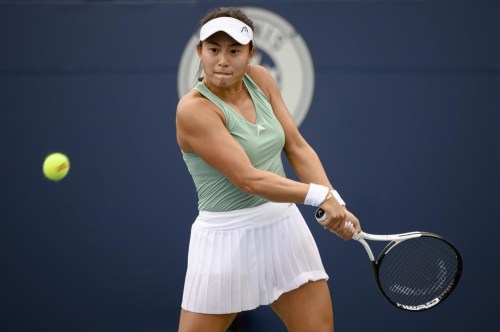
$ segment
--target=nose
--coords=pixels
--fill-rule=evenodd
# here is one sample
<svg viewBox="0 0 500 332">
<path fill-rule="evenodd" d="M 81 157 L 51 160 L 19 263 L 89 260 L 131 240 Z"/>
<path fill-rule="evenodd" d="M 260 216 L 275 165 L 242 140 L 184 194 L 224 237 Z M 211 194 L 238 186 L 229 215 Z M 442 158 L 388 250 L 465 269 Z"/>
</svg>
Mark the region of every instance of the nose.
<svg viewBox="0 0 500 332">
<path fill-rule="evenodd" d="M 221 52 L 218 60 L 218 65 L 223 66 L 227 66 L 228 64 L 227 58 L 229 55 L 227 53 L 223 52 Z"/>
</svg>

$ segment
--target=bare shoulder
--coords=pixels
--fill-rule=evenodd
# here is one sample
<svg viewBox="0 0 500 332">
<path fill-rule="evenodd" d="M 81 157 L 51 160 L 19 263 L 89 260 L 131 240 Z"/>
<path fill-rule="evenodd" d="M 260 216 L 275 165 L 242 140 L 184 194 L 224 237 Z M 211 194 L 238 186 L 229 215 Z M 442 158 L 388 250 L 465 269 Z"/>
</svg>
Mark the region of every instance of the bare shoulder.
<svg viewBox="0 0 500 332">
<path fill-rule="evenodd" d="M 268 69 L 260 65 L 251 64 L 253 65 L 249 66 L 248 73 L 251 78 L 258 84 L 269 84 L 270 81 L 274 81 Z"/>
<path fill-rule="evenodd" d="M 198 91 L 194 90 L 188 93 L 181 98 L 178 103 L 176 113 L 176 124 L 178 135 L 182 136 L 187 135 L 205 133 L 210 130 L 219 128 L 225 125 L 223 114 L 218 107 L 209 100 L 203 96 Z"/>
<path fill-rule="evenodd" d="M 259 87 L 268 97 L 268 98 L 272 96 L 272 94 L 277 92 L 277 85 L 273 78 L 268 69 L 260 65 L 251 65 L 247 73 L 252 79 Z"/>
<path fill-rule="evenodd" d="M 198 143 L 197 142 L 211 136 L 215 132 L 221 131 L 220 129 L 224 127 L 224 120 L 221 111 L 210 101 L 204 97 L 197 91 L 191 91 L 181 98 L 178 103 L 176 113 L 176 132 L 178 143 L 181 148 L 184 152 L 191 152 Z"/>
<path fill-rule="evenodd" d="M 197 119 L 216 118 L 220 119 L 219 111 L 217 107 L 210 101 L 204 97 L 196 90 L 192 90 L 180 99 L 177 105 L 176 116 L 178 120 L 192 122 Z"/>
<path fill-rule="evenodd" d="M 198 92 L 192 90 L 180 98 L 180 99 L 177 105 L 177 116 L 187 116 L 193 111 L 190 111 L 194 109 L 202 103 L 202 99 Z"/>
</svg>

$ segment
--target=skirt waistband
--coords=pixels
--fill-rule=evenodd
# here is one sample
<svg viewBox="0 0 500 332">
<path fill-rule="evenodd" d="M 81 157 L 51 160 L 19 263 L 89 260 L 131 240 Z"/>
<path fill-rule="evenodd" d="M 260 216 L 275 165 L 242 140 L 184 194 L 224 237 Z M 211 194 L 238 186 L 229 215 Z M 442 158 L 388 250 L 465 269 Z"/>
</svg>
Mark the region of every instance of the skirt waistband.
<svg viewBox="0 0 500 332">
<path fill-rule="evenodd" d="M 274 223 L 283 219 L 287 210 L 293 207 L 297 208 L 296 205 L 292 203 L 283 203 L 269 202 L 255 207 L 223 212 L 200 211 L 198 216 L 193 224 L 194 227 L 204 228 L 214 230 L 220 229 L 225 230 L 244 227 L 258 227 Z"/>
</svg>

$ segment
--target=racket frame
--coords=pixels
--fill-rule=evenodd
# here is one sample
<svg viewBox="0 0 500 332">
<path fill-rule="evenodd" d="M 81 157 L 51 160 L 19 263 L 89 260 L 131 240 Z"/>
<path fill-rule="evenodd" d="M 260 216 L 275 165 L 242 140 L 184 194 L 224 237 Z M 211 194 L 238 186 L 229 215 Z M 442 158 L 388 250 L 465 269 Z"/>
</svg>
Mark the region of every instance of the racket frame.
<svg viewBox="0 0 500 332">
<path fill-rule="evenodd" d="M 387 301 L 396 307 L 403 310 L 413 312 L 420 312 L 431 308 L 443 302 L 452 292 L 460 280 L 463 266 L 462 259 L 460 254 L 453 244 L 444 238 L 437 234 L 428 232 L 412 232 L 397 234 L 383 235 L 379 235 L 362 232 L 352 237 L 361 244 L 362 244 L 366 251 L 372 264 L 373 271 L 377 286 L 379 290 Z M 383 290 L 379 275 L 379 268 L 386 254 L 393 248 L 403 241 L 424 236 L 436 238 L 446 243 L 452 249 L 456 256 L 457 262 L 457 268 L 452 282 L 445 291 L 444 291 L 437 297 L 426 303 L 415 306 L 402 304 L 392 300 Z M 371 249 L 366 240 L 374 241 L 389 242 L 381 251 L 377 259 L 375 259 Z"/>
<path fill-rule="evenodd" d="M 414 238 L 420 237 L 427 233 L 421 232 L 410 232 L 398 234 L 380 235 L 373 234 L 367 233 L 362 231 L 362 232 L 356 234 L 351 238 L 362 244 L 366 251 L 371 261 L 375 263 L 375 258 L 371 249 L 369 245 L 365 240 L 385 242 L 391 242 L 388 244 L 394 243 L 393 245 L 402 241 Z M 383 252 L 388 252 L 387 246 Z"/>
<path fill-rule="evenodd" d="M 361 231 L 353 236 L 352 238 L 361 244 L 367 253 L 371 263 L 377 286 L 379 290 L 387 301 L 398 308 L 406 311 L 417 312 L 427 310 L 443 302 L 452 292 L 458 283 L 462 274 L 463 264 L 461 256 L 459 252 L 453 244 L 438 234 L 427 232 L 411 232 L 395 234 L 382 235 L 372 234 Z M 438 297 L 424 304 L 416 306 L 405 305 L 394 301 L 389 297 L 386 294 L 383 290 L 379 276 L 379 267 L 382 262 L 384 257 L 390 250 L 403 241 L 415 238 L 422 237 L 422 236 L 433 237 L 445 242 L 454 251 L 457 261 L 457 268 L 452 282 L 445 291 L 441 293 Z M 382 250 L 376 260 L 370 245 L 366 241 L 389 242 Z M 325 211 L 318 207 L 315 214 L 316 220 L 320 222 L 326 219 Z"/>
</svg>

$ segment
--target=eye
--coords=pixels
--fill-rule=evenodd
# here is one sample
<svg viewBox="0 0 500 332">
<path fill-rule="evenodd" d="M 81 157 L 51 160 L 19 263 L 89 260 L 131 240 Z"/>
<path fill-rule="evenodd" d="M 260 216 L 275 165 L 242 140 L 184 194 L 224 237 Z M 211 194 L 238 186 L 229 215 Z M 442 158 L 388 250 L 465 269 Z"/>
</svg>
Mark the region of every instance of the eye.
<svg viewBox="0 0 500 332">
<path fill-rule="evenodd" d="M 216 54 L 218 51 L 218 49 L 214 47 L 210 47 L 212 48 L 209 48 L 209 52 L 212 53 Z"/>
</svg>

